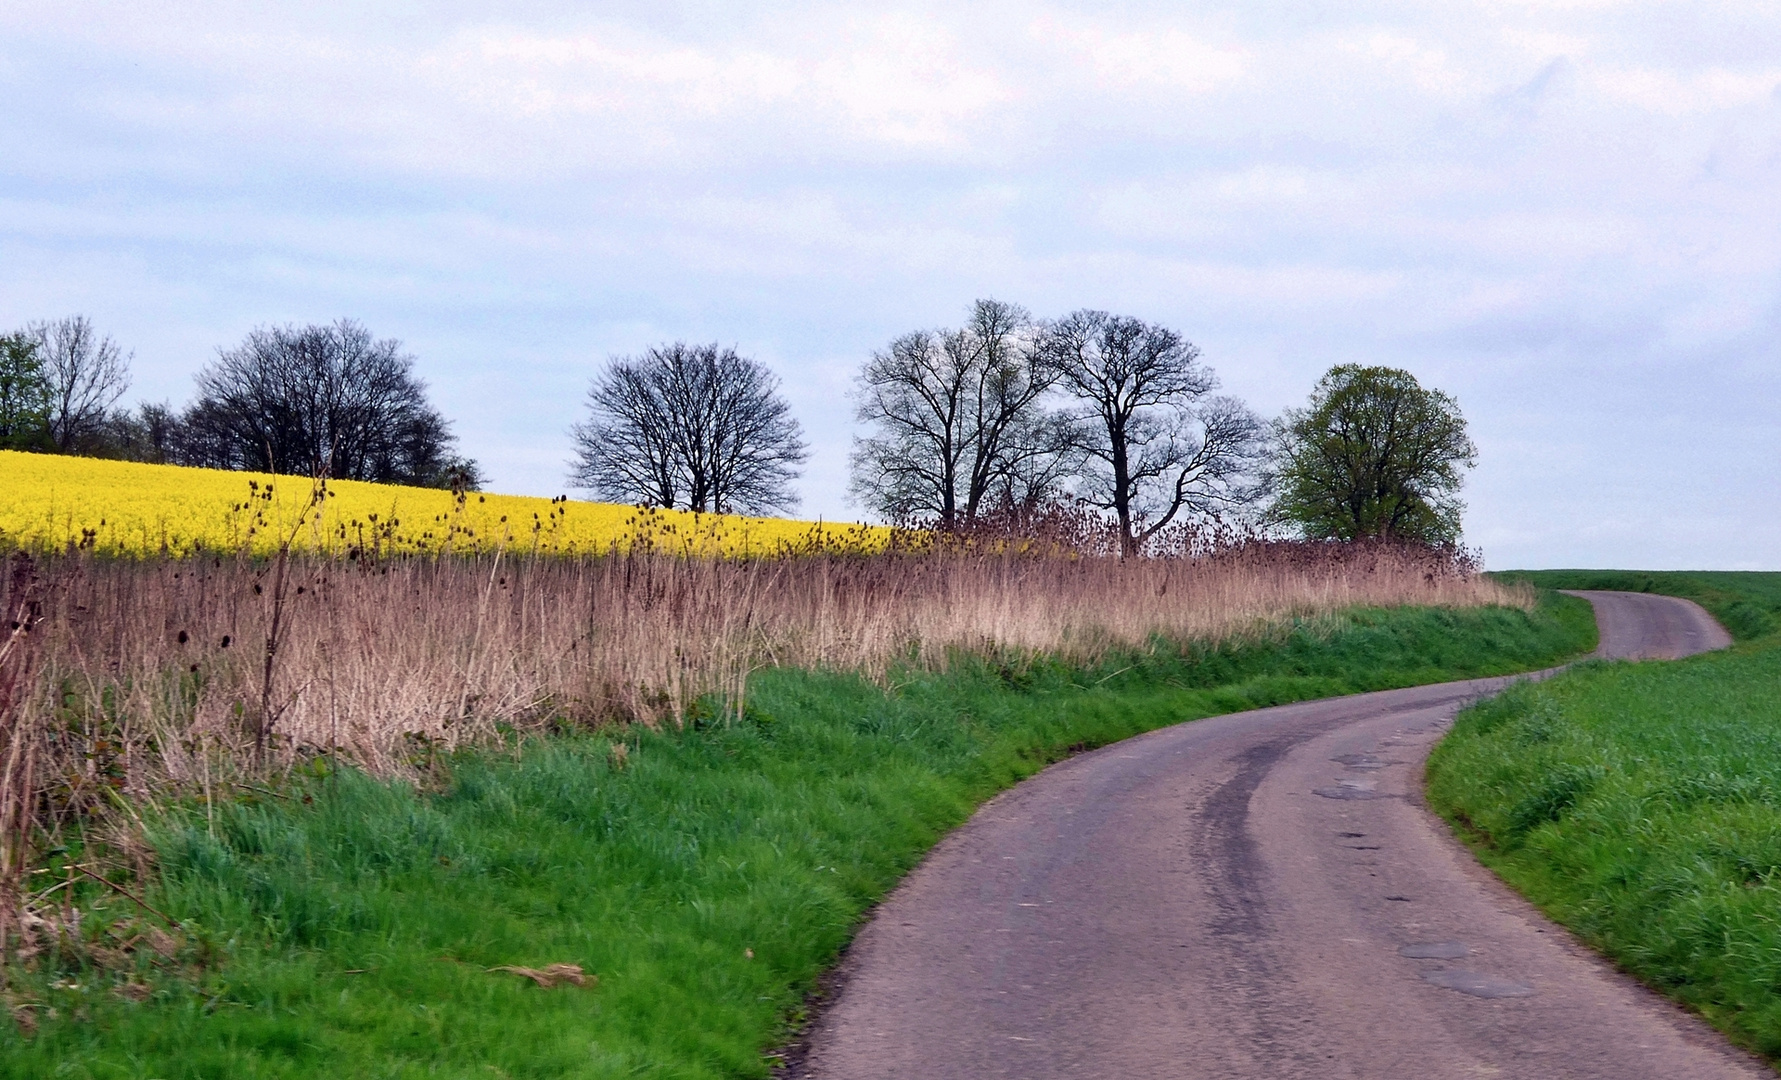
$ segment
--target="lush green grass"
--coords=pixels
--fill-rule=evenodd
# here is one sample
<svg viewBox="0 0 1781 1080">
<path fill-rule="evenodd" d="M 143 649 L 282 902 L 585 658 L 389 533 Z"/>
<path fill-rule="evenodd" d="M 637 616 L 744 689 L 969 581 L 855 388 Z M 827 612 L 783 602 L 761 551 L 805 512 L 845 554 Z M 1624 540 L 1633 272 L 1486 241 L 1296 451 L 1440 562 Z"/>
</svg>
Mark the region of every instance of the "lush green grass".
<svg viewBox="0 0 1781 1080">
<path fill-rule="evenodd" d="M 1701 1011 L 1738 1040 L 1781 1061 L 1781 635 L 1771 633 L 1722 652 L 1675 662 L 1589 663 L 1549 682 L 1519 687 L 1465 712 L 1429 761 L 1429 796 L 1494 871 L 1637 976 Z M 1653 590 L 1684 592 L 1721 611 L 1770 612 L 1781 593 L 1781 575 L 1654 575 Z M 1647 574 L 1559 580 L 1565 586 L 1626 587 Z"/>
<path fill-rule="evenodd" d="M 284 797 L 172 812 L 156 827 L 163 877 L 148 899 L 189 924 L 209 964 L 162 980 L 147 1003 L 126 1002 L 110 989 L 121 976 L 89 969 L 65 976 L 79 988 L 52 988 L 40 972 L 33 992 L 59 1012 L 33 1039 L 0 1033 L 0 1076 L 151 1077 L 356 1077 L 763 1076 L 762 1050 L 774 1044 L 870 905 L 983 799 L 1069 752 L 1194 717 L 1313 697 L 1542 666 L 1593 647 L 1594 627 L 1582 602 L 1551 597 L 1540 611 L 1363 611 L 1239 647 L 1178 653 L 1163 647 L 1086 672 L 1050 663 L 962 663 L 948 675 L 911 676 L 891 693 L 852 677 L 779 670 L 754 679 L 745 720 L 671 734 L 631 734 L 628 766 L 615 769 L 606 737 L 570 734 L 530 742 L 509 754 L 460 755 L 432 795 L 350 773 L 314 778 Z M 577 963 L 600 976 L 597 989 L 541 989 L 491 966 Z"/>
<path fill-rule="evenodd" d="M 1541 571 L 1516 571 L 1495 575 L 1506 580 L 1526 580 L 1543 589 L 1602 589 L 1655 593 L 1693 599 L 1714 615 L 1738 641 L 1754 640 L 1781 629 L 1781 572 L 1702 572 L 1571 570 Z"/>
</svg>

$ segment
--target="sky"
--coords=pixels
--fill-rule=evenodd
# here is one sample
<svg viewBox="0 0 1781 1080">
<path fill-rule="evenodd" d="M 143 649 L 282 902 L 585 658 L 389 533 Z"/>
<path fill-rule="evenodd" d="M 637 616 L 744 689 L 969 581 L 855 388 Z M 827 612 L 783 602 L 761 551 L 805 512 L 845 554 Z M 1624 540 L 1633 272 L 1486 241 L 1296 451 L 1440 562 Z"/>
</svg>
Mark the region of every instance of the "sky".
<svg viewBox="0 0 1781 1080">
<path fill-rule="evenodd" d="M 1781 6 L 1770 0 L 1547 0 L 1044 4 L 351 3 L 0 3 L 0 328 L 82 312 L 133 354 L 131 400 L 188 400 L 196 370 L 258 325 L 353 318 L 404 344 L 493 491 L 564 493 L 570 438 L 591 374 L 608 358 L 676 339 L 731 344 L 775 370 L 814 450 L 800 486 L 803 516 L 859 519 L 846 490 L 851 378 L 871 352 L 908 330 L 958 324 L 977 296 L 1018 302 L 1042 318 L 1095 307 L 1170 325 L 1198 345 L 1228 391 L 1267 415 L 1304 403 L 1319 375 L 1338 362 L 1388 363 L 1458 397 L 1481 456 L 1467 483 L 1466 537 L 1493 567 L 1781 568 Z"/>
</svg>

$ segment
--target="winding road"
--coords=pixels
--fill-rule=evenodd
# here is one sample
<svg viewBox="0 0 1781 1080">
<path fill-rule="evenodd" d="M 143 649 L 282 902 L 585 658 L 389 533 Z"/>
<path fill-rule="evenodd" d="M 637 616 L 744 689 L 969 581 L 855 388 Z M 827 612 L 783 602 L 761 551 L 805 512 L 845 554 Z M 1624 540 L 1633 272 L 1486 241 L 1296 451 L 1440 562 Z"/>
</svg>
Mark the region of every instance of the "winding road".
<svg viewBox="0 0 1781 1080">
<path fill-rule="evenodd" d="M 1481 868 L 1420 801 L 1421 763 L 1460 707 L 1513 681 L 1488 678 L 1233 714 L 1162 729 L 1061 763 L 993 800 L 939 846 L 884 903 L 848 953 L 835 1002 L 816 1025 L 796 1076 L 834 1080 L 988 1078 L 1480 1078 L 1774 1077 L 1701 1022 L 1617 973 Z M 1604 657 L 1671 658 L 1730 644 L 1724 630 L 1693 603 L 1643 594 L 1583 593 L 1595 606 Z"/>
</svg>

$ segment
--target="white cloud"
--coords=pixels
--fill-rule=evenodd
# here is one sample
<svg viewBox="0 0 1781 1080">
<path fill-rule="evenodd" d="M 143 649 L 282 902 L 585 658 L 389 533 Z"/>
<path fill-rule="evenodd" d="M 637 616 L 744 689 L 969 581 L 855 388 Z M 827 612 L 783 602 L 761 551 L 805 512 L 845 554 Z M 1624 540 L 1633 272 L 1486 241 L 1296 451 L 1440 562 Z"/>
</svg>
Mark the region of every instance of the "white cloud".
<svg viewBox="0 0 1781 1080">
<path fill-rule="evenodd" d="M 1371 59 L 1388 69 L 1401 72 L 1420 90 L 1445 97 L 1476 93 L 1487 85 L 1454 63 L 1445 49 L 1429 45 L 1410 36 L 1390 31 L 1374 31 L 1364 33 L 1340 42 L 1340 47 Z"/>
<path fill-rule="evenodd" d="M 1781 392 L 1781 203 L 1772 192 L 1781 154 L 1781 9 L 1755 0 L 1306 6 L 928 4 L 586 7 L 552 2 L 417 10 L 327 3 L 138 5 L 70 0 L 0 9 L 0 326 L 85 309 L 136 349 L 144 393 L 178 397 L 186 372 L 257 322 L 353 315 L 410 343 L 468 443 L 504 487 L 556 494 L 562 438 L 592 359 L 668 337 L 719 339 L 756 351 L 781 370 L 827 465 L 811 474 L 807 509 L 838 516 L 848 425 L 837 395 L 852 364 L 897 331 L 956 319 L 974 295 L 1001 295 L 1048 315 L 1090 304 L 1170 321 L 1203 345 L 1231 388 L 1269 409 L 1301 399 L 1326 365 L 1351 358 L 1404 365 L 1460 394 L 1487 455 L 1473 490 L 1472 528 L 1496 562 L 1781 562 L 1781 520 L 1745 463 L 1781 456 L 1772 403 Z M 1697 433 L 1654 461 L 1650 433 L 1679 423 Z M 1653 483 L 1673 492 L 1660 511 L 1648 499 Z"/>
<path fill-rule="evenodd" d="M 1050 12 L 1033 20 L 1028 29 L 1035 41 L 1053 46 L 1060 55 L 1087 67 L 1099 84 L 1122 88 L 1163 88 L 1203 94 L 1240 81 L 1250 68 L 1254 55 L 1246 48 L 1208 42 L 1175 28 L 1150 26 L 1135 30 L 1115 30 L 1103 25 Z"/>
<path fill-rule="evenodd" d="M 566 36 L 547 36 L 509 29 L 460 31 L 448 44 L 414 61 L 416 74 L 477 108 L 520 122 L 537 117 L 596 118 L 664 135 L 679 125 L 714 120 L 758 122 L 764 114 L 793 113 L 827 120 L 847 136 L 915 145 L 956 143 L 961 136 L 959 125 L 1008 100 L 1011 94 L 993 74 L 973 68 L 957 40 L 934 23 L 891 15 L 827 28 L 827 33 L 755 45 L 692 48 L 617 26 Z"/>
<path fill-rule="evenodd" d="M 1723 110 L 1771 100 L 1781 87 L 1781 65 L 1756 72 L 1740 72 L 1718 68 L 1689 72 L 1659 69 L 1604 67 L 1592 70 L 1588 81 L 1605 96 L 1669 116 L 1678 116 Z"/>
</svg>

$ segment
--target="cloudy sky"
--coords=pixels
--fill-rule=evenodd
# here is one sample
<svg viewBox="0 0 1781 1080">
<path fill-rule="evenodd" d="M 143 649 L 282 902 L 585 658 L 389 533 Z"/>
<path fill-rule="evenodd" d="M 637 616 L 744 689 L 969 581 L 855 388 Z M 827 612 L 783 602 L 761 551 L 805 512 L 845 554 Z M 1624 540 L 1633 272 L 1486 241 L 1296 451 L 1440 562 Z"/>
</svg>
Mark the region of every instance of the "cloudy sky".
<svg viewBox="0 0 1781 1080">
<path fill-rule="evenodd" d="M 1016 300 L 1044 317 L 1091 305 L 1170 324 L 1198 343 L 1229 389 L 1268 414 L 1303 401 L 1319 373 L 1348 360 L 1400 365 L 1459 397 L 1482 453 L 1468 488 L 1467 535 L 1493 566 L 1781 567 L 1781 6 L 1770 0 L 1483 0 L 934 6 L 644 3 L 114 4 L 0 1 L 0 327 L 82 311 L 134 352 L 135 399 L 184 401 L 197 367 L 257 324 L 353 316 L 408 345 L 469 452 L 503 492 L 562 492 L 570 426 L 596 363 L 665 339 L 721 340 L 775 368 L 817 452 L 802 484 L 806 514 L 857 518 L 845 495 L 849 377 L 868 353 L 902 331 L 957 322 L 974 296 Z"/>
</svg>

